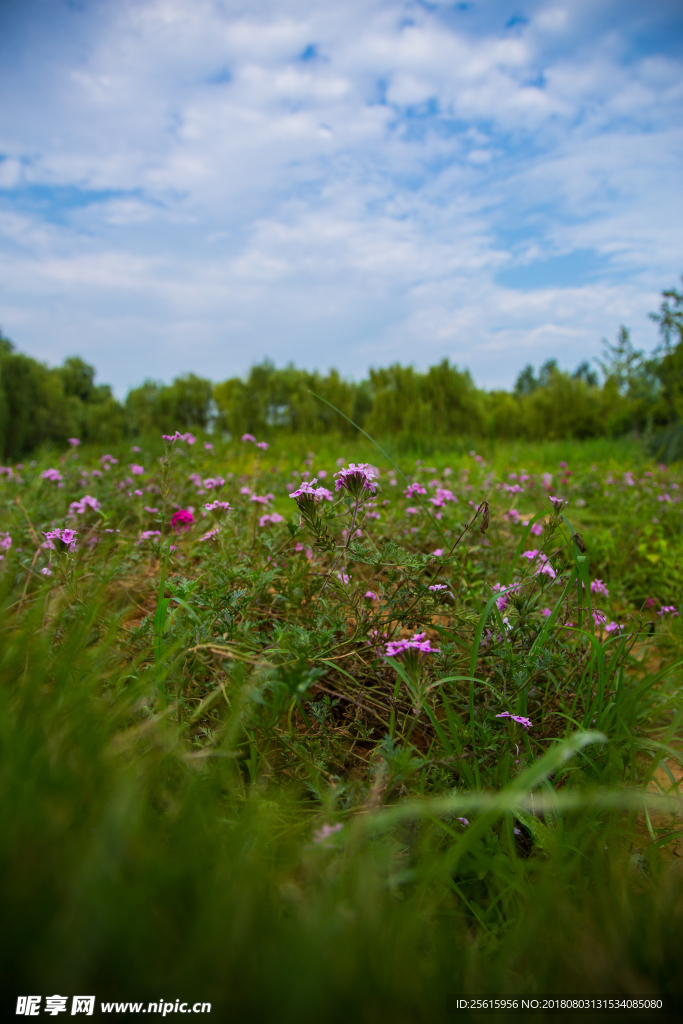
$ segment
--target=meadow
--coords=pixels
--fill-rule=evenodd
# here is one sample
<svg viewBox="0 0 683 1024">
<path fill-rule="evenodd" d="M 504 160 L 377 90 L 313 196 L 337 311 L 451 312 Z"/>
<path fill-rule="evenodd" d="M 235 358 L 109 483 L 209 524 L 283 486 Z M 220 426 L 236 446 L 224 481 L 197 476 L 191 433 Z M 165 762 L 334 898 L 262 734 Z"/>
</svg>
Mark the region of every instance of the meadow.
<svg viewBox="0 0 683 1024">
<path fill-rule="evenodd" d="M 99 1001 L 210 1001 L 213 1016 L 236 1021 L 448 1022 L 457 997 L 545 995 L 683 999 L 679 945 L 683 919 L 681 803 L 683 471 L 651 461 L 637 441 L 461 442 L 413 451 L 380 449 L 359 433 L 233 439 L 176 431 L 110 447 L 73 442 L 0 470 L 3 626 L 0 671 L 2 965 L 4 994 L 95 992 Z"/>
</svg>

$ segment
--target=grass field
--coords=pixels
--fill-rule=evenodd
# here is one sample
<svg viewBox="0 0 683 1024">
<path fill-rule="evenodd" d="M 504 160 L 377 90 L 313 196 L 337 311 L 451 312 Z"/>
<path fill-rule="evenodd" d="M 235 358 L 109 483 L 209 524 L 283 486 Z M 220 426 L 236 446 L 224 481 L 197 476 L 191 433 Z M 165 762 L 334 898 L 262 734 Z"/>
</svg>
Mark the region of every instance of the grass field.
<svg viewBox="0 0 683 1024">
<path fill-rule="evenodd" d="M 651 465 L 636 442 L 524 444 L 396 456 L 396 465 L 369 442 L 287 438 L 260 449 L 253 440 L 228 444 L 186 436 L 107 453 L 82 447 L 3 470 L 0 532 L 3 614 L 0 702 L 3 991 L 14 1007 L 18 994 L 92 993 L 105 1002 L 211 1002 L 212 1016 L 235 1021 L 448 1021 L 458 996 L 584 995 L 681 999 L 680 938 L 683 921 L 680 802 L 683 478 L 680 468 Z"/>
</svg>

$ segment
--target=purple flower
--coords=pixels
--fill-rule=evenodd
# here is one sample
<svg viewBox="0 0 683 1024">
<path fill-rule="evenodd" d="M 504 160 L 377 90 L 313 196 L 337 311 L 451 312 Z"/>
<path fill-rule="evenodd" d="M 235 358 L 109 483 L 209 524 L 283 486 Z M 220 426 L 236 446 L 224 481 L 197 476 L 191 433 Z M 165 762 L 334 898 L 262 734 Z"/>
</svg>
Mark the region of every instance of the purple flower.
<svg viewBox="0 0 683 1024">
<path fill-rule="evenodd" d="M 266 450 L 269 448 L 269 444 L 264 441 L 260 441 L 262 442 L 257 442 L 256 447 L 262 450 Z"/>
<path fill-rule="evenodd" d="M 533 523 L 530 529 L 531 534 L 538 536 L 542 535 L 543 529 L 543 523 Z"/>
<path fill-rule="evenodd" d="M 558 496 L 553 496 L 549 495 L 549 498 L 556 512 L 558 512 L 569 503 L 563 498 Z"/>
<path fill-rule="evenodd" d="M 143 541 L 151 539 L 155 537 L 160 537 L 162 533 L 158 530 L 150 530 L 142 532 L 138 541 L 138 544 L 142 543 Z"/>
<path fill-rule="evenodd" d="M 175 435 L 162 435 L 162 438 L 172 444 L 177 440 L 184 440 L 188 445 L 193 445 L 196 441 L 196 439 L 190 432 L 182 434 L 176 430 Z"/>
<path fill-rule="evenodd" d="M 313 842 L 317 845 L 321 845 L 329 848 L 333 845 L 327 841 L 335 834 L 342 830 L 343 826 L 340 822 L 334 825 L 325 824 L 313 834 Z"/>
<path fill-rule="evenodd" d="M 621 629 L 621 626 L 614 621 L 605 626 L 605 632 L 610 633 L 614 632 Z"/>
<path fill-rule="evenodd" d="M 49 468 L 40 474 L 41 478 L 49 480 L 53 482 L 57 482 L 62 481 L 62 477 L 61 473 L 57 469 Z"/>
<path fill-rule="evenodd" d="M 52 572 L 49 568 L 45 567 L 41 569 L 41 573 L 45 576 L 52 576 Z"/>
<path fill-rule="evenodd" d="M 255 443 L 256 442 L 256 438 L 252 435 L 248 433 L 244 433 L 246 434 L 243 434 L 241 440 L 246 443 L 247 442 Z"/>
<path fill-rule="evenodd" d="M 58 528 L 44 533 L 46 540 L 42 547 L 55 550 L 54 540 L 58 542 L 59 547 L 63 550 L 71 549 L 77 535 L 77 532 L 71 529 L 60 529 Z"/>
<path fill-rule="evenodd" d="M 522 553 L 522 557 L 528 558 L 530 561 L 535 559 L 539 554 L 539 549 L 532 549 Z"/>
<path fill-rule="evenodd" d="M 350 577 L 345 573 L 341 572 L 337 572 L 335 575 L 340 582 L 345 585 L 348 585 L 350 581 Z"/>
<path fill-rule="evenodd" d="M 425 488 L 420 482 L 416 482 L 409 485 L 407 489 L 404 491 L 404 495 L 409 498 L 414 494 L 424 495 L 428 494 Z"/>
<path fill-rule="evenodd" d="M 448 589 L 448 584 L 435 584 L 429 586 L 429 590 L 432 592 L 442 591 Z"/>
<path fill-rule="evenodd" d="M 107 468 L 111 465 L 115 465 L 118 464 L 118 459 L 114 458 L 111 454 L 106 454 L 101 457 L 99 461 Z"/>
<path fill-rule="evenodd" d="M 546 607 L 541 610 L 541 614 L 545 617 L 547 618 L 551 616 L 551 609 Z"/>
<path fill-rule="evenodd" d="M 101 506 L 99 501 L 92 496 L 86 494 L 83 498 L 70 504 L 71 515 L 76 514 L 82 515 L 89 508 L 97 512 Z"/>
<path fill-rule="evenodd" d="M 194 521 L 193 510 L 189 509 L 180 509 L 173 514 L 170 524 L 174 532 L 178 533 L 189 530 Z"/>
<path fill-rule="evenodd" d="M 205 510 L 209 512 L 216 512 L 221 513 L 233 510 L 228 502 L 215 500 L 215 501 L 204 505 Z"/>
<path fill-rule="evenodd" d="M 593 619 L 596 626 L 600 626 L 605 624 L 607 620 L 605 613 L 598 609 L 594 609 L 592 612 Z"/>
<path fill-rule="evenodd" d="M 592 581 L 590 585 L 591 592 L 600 594 L 606 597 L 609 597 L 609 593 L 608 589 L 601 579 L 597 579 Z"/>
<path fill-rule="evenodd" d="M 535 575 L 547 575 L 551 579 L 556 579 L 556 573 L 548 561 L 545 561 L 541 566 L 536 572 Z"/>
<path fill-rule="evenodd" d="M 420 654 L 433 653 L 439 653 L 439 649 L 432 648 L 429 639 L 424 639 L 426 636 L 426 631 L 415 635 L 410 639 L 403 638 L 396 641 L 388 641 L 386 648 L 386 655 L 389 657 L 397 656 L 413 650 L 417 650 Z"/>
<path fill-rule="evenodd" d="M 669 614 L 675 617 L 679 615 L 678 609 L 674 606 L 662 606 L 658 613 L 660 616 L 664 616 L 665 614 Z"/>
<path fill-rule="evenodd" d="M 495 716 L 497 718 L 508 718 L 516 722 L 521 725 L 526 729 L 532 728 L 532 722 L 528 718 L 521 716 L 513 715 L 507 712 L 503 712 Z"/>
<path fill-rule="evenodd" d="M 457 820 L 466 826 L 469 826 L 469 820 L 464 817 L 458 817 Z"/>
<path fill-rule="evenodd" d="M 276 524 L 284 521 L 284 517 L 278 513 L 273 513 L 271 514 L 266 514 L 260 517 L 259 522 L 259 526 L 262 527 L 269 523 Z"/>
<path fill-rule="evenodd" d="M 656 607 L 657 603 L 657 599 L 652 597 L 648 597 L 645 602 L 645 609 Z"/>
<path fill-rule="evenodd" d="M 340 469 L 335 475 L 335 491 L 346 490 L 355 497 L 359 497 L 364 491 L 368 491 L 372 494 L 376 493 L 378 485 L 375 481 L 379 471 L 369 464 L 356 464 L 351 463 L 348 467 Z"/>
<path fill-rule="evenodd" d="M 218 526 L 204 534 L 201 538 L 200 536 L 200 541 L 204 541 L 211 540 L 220 533 Z"/>
<path fill-rule="evenodd" d="M 373 601 L 377 601 L 378 599 L 377 594 L 370 590 L 369 590 L 365 592 L 364 597 Z"/>
<path fill-rule="evenodd" d="M 79 446 L 82 442 L 77 438 L 69 438 L 68 440 L 69 444 L 75 447 Z"/>
<path fill-rule="evenodd" d="M 441 557 L 444 553 L 444 549 L 440 548 L 436 548 L 431 554 L 435 557 Z"/>
<path fill-rule="evenodd" d="M 213 444 L 212 444 L 208 442 L 204 442 L 204 447 L 206 451 L 212 451 L 214 447 Z"/>
<path fill-rule="evenodd" d="M 418 515 L 420 511 L 421 510 L 415 507 L 410 506 L 405 509 L 405 514 L 408 515 Z"/>
<path fill-rule="evenodd" d="M 3 550 L 7 550 L 11 547 L 12 543 L 12 539 L 8 531 L 0 538 L 0 546 Z"/>
<path fill-rule="evenodd" d="M 129 464 L 129 468 L 133 475 L 142 475 L 145 471 L 144 467 L 137 464 Z"/>
<path fill-rule="evenodd" d="M 262 496 L 252 494 L 250 500 L 255 503 L 264 505 L 274 500 L 274 495 L 272 493 Z"/>
<path fill-rule="evenodd" d="M 155 514 L 159 512 L 158 508 L 154 507 L 145 506 L 144 509 L 147 512 L 151 514 Z"/>
</svg>

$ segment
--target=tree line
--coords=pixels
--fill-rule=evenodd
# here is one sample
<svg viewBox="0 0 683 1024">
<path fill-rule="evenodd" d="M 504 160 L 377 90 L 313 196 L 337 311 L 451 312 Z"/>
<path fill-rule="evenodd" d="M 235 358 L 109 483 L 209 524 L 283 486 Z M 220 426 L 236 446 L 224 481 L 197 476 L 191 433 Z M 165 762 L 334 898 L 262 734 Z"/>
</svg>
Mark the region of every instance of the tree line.
<svg viewBox="0 0 683 1024">
<path fill-rule="evenodd" d="M 0 450 L 5 460 L 18 460 L 46 443 L 66 444 L 68 437 L 103 443 L 179 430 L 211 431 L 238 437 L 247 432 L 265 439 L 283 433 L 335 433 L 352 436 L 359 426 L 376 438 L 390 438 L 397 446 L 407 448 L 459 437 L 539 440 L 632 434 L 644 437 L 664 460 L 683 457 L 683 290 L 665 289 L 659 311 L 650 315 L 659 325 L 660 343 L 651 356 L 633 348 L 628 329 L 622 326 L 614 343 L 604 342 L 604 350 L 595 370 L 585 361 L 572 372 L 560 369 L 555 359 L 548 359 L 538 371 L 529 364 L 520 372 L 513 390 L 486 391 L 475 386 L 470 374 L 445 360 L 423 373 L 398 364 L 369 371 L 367 378 L 358 382 L 344 380 L 335 369 L 326 374 L 298 369 L 292 364 L 280 369 L 267 360 L 253 367 L 245 379 L 236 377 L 217 384 L 189 372 L 168 384 L 147 380 L 119 402 L 108 385 L 95 383 L 95 369 L 75 355 L 54 369 L 20 352 L 0 333 Z"/>
</svg>

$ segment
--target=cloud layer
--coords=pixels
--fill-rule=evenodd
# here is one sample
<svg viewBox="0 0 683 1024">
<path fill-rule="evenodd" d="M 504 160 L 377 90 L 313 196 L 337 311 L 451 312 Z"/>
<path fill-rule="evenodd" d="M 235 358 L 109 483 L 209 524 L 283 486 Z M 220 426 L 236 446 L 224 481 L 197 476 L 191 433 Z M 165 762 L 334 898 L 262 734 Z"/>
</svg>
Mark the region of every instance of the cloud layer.
<svg viewBox="0 0 683 1024">
<path fill-rule="evenodd" d="M 554 356 L 570 367 L 598 353 L 600 337 L 627 322 L 644 348 L 655 340 L 645 315 L 683 268 L 681 176 L 683 87 L 682 22 L 678 4 L 661 2 L 654 13 L 624 0 L 526 3 L 523 12 L 507 0 L 458 4 L 365 0 L 327 6 L 306 0 L 227 2 L 219 0 L 139 0 L 78 4 L 31 0 L 2 10 L 0 156 L 0 324 L 19 347 L 51 362 L 81 352 L 121 391 L 148 376 L 164 380 L 189 369 L 218 379 L 241 372 L 263 357 L 360 376 L 369 365 L 400 361 L 423 367 L 448 356 L 488 386 L 509 386 L 521 365 Z"/>
</svg>

